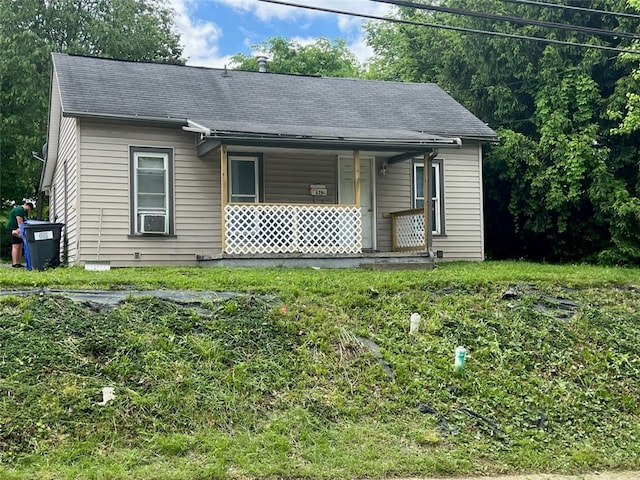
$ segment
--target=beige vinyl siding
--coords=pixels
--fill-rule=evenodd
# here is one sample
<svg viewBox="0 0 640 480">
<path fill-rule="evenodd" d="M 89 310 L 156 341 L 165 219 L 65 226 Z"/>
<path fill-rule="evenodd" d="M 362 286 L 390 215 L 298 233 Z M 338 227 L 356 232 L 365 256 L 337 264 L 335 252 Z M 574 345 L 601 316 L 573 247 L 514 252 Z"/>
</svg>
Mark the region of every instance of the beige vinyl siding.
<svg viewBox="0 0 640 480">
<path fill-rule="evenodd" d="M 289 153 L 278 153 L 268 152 L 263 155 L 264 175 L 264 199 L 266 203 L 312 204 L 312 203 L 333 204 L 337 202 L 336 171 L 337 156 L 333 154 Z M 327 196 L 316 197 L 310 196 L 310 184 L 318 184 L 327 186 Z"/>
<path fill-rule="evenodd" d="M 69 193 L 79 185 L 78 196 L 68 202 L 68 215 L 77 205 L 81 206 L 79 226 L 82 234 L 75 260 L 80 264 L 97 259 L 97 250 L 100 209 L 103 213 L 99 259 L 111 261 L 112 266 L 172 265 L 192 265 L 196 263 L 196 256 L 215 257 L 221 254 L 220 170 L 220 152 L 211 152 L 204 160 L 196 156 L 195 135 L 176 128 L 157 127 L 92 120 L 82 120 L 78 128 L 79 148 L 77 154 L 69 131 L 60 141 L 61 156 L 82 157 L 78 181 L 70 185 Z M 434 237 L 433 250 L 443 250 L 444 260 L 481 260 L 484 254 L 482 219 L 481 156 L 478 143 L 466 143 L 461 150 L 441 150 L 444 185 L 442 194 L 444 203 L 444 236 Z M 173 153 L 174 237 L 130 235 L 130 168 L 129 147 L 171 148 Z M 334 204 L 337 200 L 337 153 L 267 151 L 262 155 L 264 202 L 297 204 L 318 203 Z M 389 251 L 391 247 L 390 212 L 412 208 L 412 161 L 405 161 L 389 166 L 385 175 L 378 174 L 380 158 L 375 167 L 377 202 L 378 250 Z M 327 186 L 328 196 L 314 199 L 309 193 L 309 184 L 320 184 Z M 75 129 L 75 120 L 65 118 L 61 131 Z M 61 185 L 59 165 L 54 182 L 57 191 Z M 76 232 L 74 211 L 71 225 L 68 233 Z M 244 153 L 240 149 L 230 149 L 229 155 Z M 55 213 L 60 216 L 62 204 L 59 200 Z M 70 173 L 76 170 L 75 163 L 67 167 Z"/>
<path fill-rule="evenodd" d="M 484 246 L 482 217 L 482 191 L 481 146 L 476 142 L 465 141 L 461 150 L 442 150 L 439 157 L 443 157 L 444 189 L 443 196 L 445 204 L 445 237 L 435 236 L 433 240 L 433 251 L 442 250 L 444 256 L 442 260 L 484 260 Z"/>
<path fill-rule="evenodd" d="M 391 251 L 392 240 L 391 227 L 391 220 L 388 214 L 392 212 L 407 210 L 412 208 L 412 162 L 409 160 L 394 164 L 389 165 L 384 176 L 376 173 L 376 186 L 378 198 L 377 219 L 377 240 L 378 250 L 385 252 Z"/>
<path fill-rule="evenodd" d="M 74 264 L 77 257 L 78 224 L 77 207 L 77 173 L 78 169 L 77 160 L 77 119 L 66 117 L 61 117 L 59 123 L 58 155 L 50 191 L 50 200 L 49 221 L 64 223 L 60 245 L 60 259 L 64 261 L 64 250 L 67 249 L 67 259 L 69 264 Z"/>
<path fill-rule="evenodd" d="M 211 257 L 221 253 L 220 190 L 220 158 L 214 154 L 207 160 L 200 159 L 196 154 L 194 134 L 183 131 L 177 127 L 169 128 L 133 125 L 119 125 L 114 123 L 83 120 L 81 124 L 81 188 L 80 195 L 82 236 L 79 249 L 79 263 L 96 260 L 97 253 L 100 212 L 102 208 L 102 225 L 100 243 L 100 260 L 110 260 L 112 266 L 173 265 L 196 265 L 196 256 Z M 130 235 L 130 158 L 129 147 L 171 148 L 173 152 L 174 226 L 174 237 Z M 139 252 L 139 260 L 135 259 L 135 252 Z"/>
<path fill-rule="evenodd" d="M 432 249 L 443 251 L 443 260 L 484 260 L 484 249 L 482 217 L 482 190 L 480 145 L 476 142 L 463 142 L 463 148 L 456 150 L 442 149 L 437 158 L 442 160 L 442 171 L 444 176 L 443 189 L 441 193 L 444 203 L 444 235 L 433 237 Z M 377 175 L 378 203 L 378 245 L 380 251 L 391 251 L 391 231 L 390 220 L 386 214 L 391 212 L 404 210 L 412 208 L 412 162 L 409 160 L 389 166 L 384 176 Z"/>
</svg>

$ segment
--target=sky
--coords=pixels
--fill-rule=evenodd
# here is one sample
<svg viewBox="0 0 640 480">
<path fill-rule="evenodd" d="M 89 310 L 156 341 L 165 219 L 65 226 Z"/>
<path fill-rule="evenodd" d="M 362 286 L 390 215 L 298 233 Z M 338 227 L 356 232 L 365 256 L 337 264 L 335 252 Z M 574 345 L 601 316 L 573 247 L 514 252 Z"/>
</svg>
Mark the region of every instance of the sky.
<svg viewBox="0 0 640 480">
<path fill-rule="evenodd" d="M 222 68 L 226 65 L 231 67 L 231 56 L 237 53 L 258 54 L 251 48 L 273 36 L 281 36 L 289 38 L 303 45 L 314 42 L 317 38 L 326 37 L 332 40 L 339 38 L 344 39 L 350 49 L 361 62 L 365 62 L 372 52 L 364 40 L 362 24 L 366 19 L 350 16 L 327 13 L 251 0 L 169 0 L 176 13 L 175 22 L 181 37 L 188 65 Z M 390 5 L 366 0 L 289 0 L 293 3 L 378 16 L 383 16 L 391 11 Z"/>
</svg>

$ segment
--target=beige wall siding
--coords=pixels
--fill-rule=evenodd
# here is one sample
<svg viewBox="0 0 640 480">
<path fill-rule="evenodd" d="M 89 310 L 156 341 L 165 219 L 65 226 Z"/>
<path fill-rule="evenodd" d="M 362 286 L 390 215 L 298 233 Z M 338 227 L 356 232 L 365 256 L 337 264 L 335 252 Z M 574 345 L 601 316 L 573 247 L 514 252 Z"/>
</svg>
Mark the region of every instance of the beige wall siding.
<svg viewBox="0 0 640 480">
<path fill-rule="evenodd" d="M 174 128 L 121 125 L 113 123 L 83 120 L 81 124 L 81 144 L 80 153 L 82 160 L 80 173 L 81 185 L 80 195 L 82 236 L 79 248 L 79 263 L 96 260 L 98 252 L 98 237 L 100 213 L 102 208 L 102 225 L 100 237 L 100 260 L 110 260 L 112 266 L 134 266 L 168 264 L 181 265 L 191 265 L 196 263 L 196 255 L 208 257 L 217 255 L 221 252 L 220 191 L 220 160 L 213 153 L 207 161 L 196 156 L 194 135 Z M 146 147 L 173 148 L 174 184 L 174 237 L 132 236 L 130 230 L 130 197 L 129 146 Z M 134 259 L 137 251 L 139 255 L 139 260 Z"/>
<path fill-rule="evenodd" d="M 376 186 L 378 197 L 377 219 L 378 233 L 377 243 L 379 251 L 391 251 L 392 238 L 391 233 L 391 220 L 388 215 L 389 213 L 406 210 L 412 208 L 412 168 L 411 170 L 412 162 L 409 160 L 388 166 L 385 175 L 376 174 Z"/>
<path fill-rule="evenodd" d="M 73 258 L 79 264 L 97 259 L 100 210 L 103 216 L 100 240 L 100 260 L 110 260 L 113 266 L 133 266 L 169 264 L 188 265 L 196 263 L 196 256 L 215 257 L 221 253 L 220 162 L 219 152 L 212 152 L 205 159 L 197 158 L 194 135 L 176 128 L 124 125 L 108 122 L 82 120 L 76 128 L 76 120 L 62 119 L 60 159 L 69 158 L 75 163 L 66 167 L 74 173 L 76 156 L 81 158 L 78 180 L 68 190 L 74 194 L 67 204 L 69 224 L 70 248 L 74 243 L 79 228 L 83 235 Z M 443 159 L 444 188 L 443 194 L 445 209 L 444 220 L 445 236 L 434 237 L 433 250 L 443 250 L 444 260 L 482 260 L 484 253 L 482 222 L 481 156 L 478 143 L 468 143 L 460 150 L 442 150 L 439 158 Z M 175 233 L 173 237 L 132 236 L 130 230 L 130 195 L 129 146 L 173 148 L 174 170 L 174 217 Z M 329 195 L 316 199 L 316 203 L 335 203 L 337 198 L 337 155 L 332 153 L 283 153 L 267 152 L 263 155 L 264 179 L 264 201 L 268 203 L 315 203 L 309 192 L 309 184 L 321 184 L 327 187 Z M 385 252 L 391 250 L 390 212 L 410 209 L 412 202 L 412 165 L 410 160 L 391 165 L 383 176 L 378 174 L 379 160 L 376 170 L 378 249 Z M 54 183 L 56 196 L 55 215 L 62 221 L 61 172 L 59 162 Z M 229 154 L 244 153 L 239 149 L 229 148 Z M 79 140 L 76 153 L 75 133 L 77 128 Z"/>
<path fill-rule="evenodd" d="M 336 154 L 274 153 L 270 152 L 264 154 L 263 160 L 264 164 L 264 182 L 265 188 L 264 197 L 265 203 L 284 203 L 299 204 L 326 203 L 331 204 L 337 202 L 337 189 L 336 182 L 337 178 L 336 167 L 337 158 Z M 318 197 L 314 200 L 310 193 L 310 184 L 319 184 L 327 186 L 327 196 Z"/>
<path fill-rule="evenodd" d="M 77 119 L 66 117 L 60 117 L 59 124 L 58 156 L 50 192 L 50 201 L 49 220 L 65 224 L 62 231 L 60 246 L 61 261 L 64 261 L 64 252 L 67 248 L 67 257 L 69 264 L 73 264 L 77 257 L 78 224 L 77 199 L 78 184 L 77 177 L 78 168 L 77 157 Z"/>
<path fill-rule="evenodd" d="M 464 142 L 464 147 L 459 150 L 441 151 L 439 157 L 443 158 L 445 216 L 445 236 L 435 236 L 433 242 L 433 251 L 442 250 L 444 260 L 484 260 L 484 246 L 482 217 L 482 182 L 480 145 L 476 142 Z"/>
<path fill-rule="evenodd" d="M 480 145 L 476 142 L 465 142 L 461 150 L 441 150 L 438 158 L 443 160 L 442 167 L 444 178 L 443 194 L 444 204 L 444 235 L 433 237 L 433 251 L 442 250 L 444 256 L 443 260 L 482 260 L 484 256 L 484 247 L 482 217 L 482 186 Z M 412 164 L 410 160 L 389 166 L 384 176 L 377 175 L 378 201 L 378 246 L 381 251 L 389 251 L 391 247 L 391 225 L 387 213 L 412 208 Z"/>
</svg>

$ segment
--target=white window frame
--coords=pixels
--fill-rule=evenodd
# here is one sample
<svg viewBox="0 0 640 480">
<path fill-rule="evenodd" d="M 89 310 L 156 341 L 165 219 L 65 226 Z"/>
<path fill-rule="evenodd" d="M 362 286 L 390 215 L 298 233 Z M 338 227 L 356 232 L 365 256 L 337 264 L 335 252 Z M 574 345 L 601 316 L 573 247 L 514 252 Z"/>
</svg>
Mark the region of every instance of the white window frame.
<svg viewBox="0 0 640 480">
<path fill-rule="evenodd" d="M 444 231 L 443 226 L 442 182 L 442 162 L 437 160 L 431 162 L 432 174 L 435 179 L 435 188 L 431 195 L 432 207 L 435 214 L 432 229 L 432 235 L 442 235 Z M 417 173 L 419 169 L 424 169 L 424 161 L 415 161 L 413 164 L 413 201 L 412 199 L 413 208 L 421 208 L 420 203 L 424 204 L 424 196 L 418 196 Z"/>
<path fill-rule="evenodd" d="M 261 180 L 262 176 L 261 167 L 262 158 L 258 155 L 244 155 L 232 154 L 228 156 L 228 199 L 229 203 L 260 203 L 262 195 L 261 194 Z M 255 183 L 254 188 L 254 194 L 250 195 L 246 194 L 235 194 L 233 191 L 233 162 L 241 162 L 245 162 L 252 161 L 254 166 L 254 179 Z M 249 202 L 239 202 L 233 198 L 239 198 L 237 197 L 253 199 Z"/>
<path fill-rule="evenodd" d="M 172 150 L 164 148 L 130 147 L 131 169 L 131 235 L 147 235 L 160 236 L 173 234 L 172 229 L 173 221 L 172 216 L 173 194 L 172 183 L 173 179 L 172 164 Z M 164 204 L 162 208 L 139 207 L 139 170 L 138 163 L 140 157 L 148 157 L 163 159 L 163 170 L 155 169 L 164 173 Z M 165 215 L 165 223 L 164 232 L 160 233 L 149 234 L 142 232 L 142 227 L 140 219 L 142 215 Z"/>
</svg>

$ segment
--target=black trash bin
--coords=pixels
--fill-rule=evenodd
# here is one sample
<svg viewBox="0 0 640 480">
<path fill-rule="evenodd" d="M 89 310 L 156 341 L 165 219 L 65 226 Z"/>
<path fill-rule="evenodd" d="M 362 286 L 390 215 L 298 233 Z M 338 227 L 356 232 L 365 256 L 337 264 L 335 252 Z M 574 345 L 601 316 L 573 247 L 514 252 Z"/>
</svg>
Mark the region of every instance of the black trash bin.
<svg viewBox="0 0 640 480">
<path fill-rule="evenodd" d="M 28 270 L 36 269 L 41 270 L 48 268 L 53 268 L 60 265 L 60 241 L 62 228 L 65 224 L 45 221 L 28 220 L 21 225 L 21 231 L 24 240 L 26 265 Z"/>
</svg>

